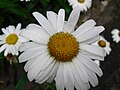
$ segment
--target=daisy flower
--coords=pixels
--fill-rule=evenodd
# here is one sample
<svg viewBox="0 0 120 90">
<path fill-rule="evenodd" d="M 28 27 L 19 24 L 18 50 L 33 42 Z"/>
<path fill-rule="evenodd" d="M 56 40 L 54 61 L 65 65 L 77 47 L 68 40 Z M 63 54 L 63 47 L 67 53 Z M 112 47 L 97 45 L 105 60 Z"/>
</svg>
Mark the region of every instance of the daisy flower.
<svg viewBox="0 0 120 90">
<path fill-rule="evenodd" d="M 20 31 L 21 27 L 21 24 L 19 23 L 16 27 L 11 25 L 5 28 L 2 28 L 2 32 L 5 34 L 1 35 L 0 36 L 0 46 L 1 44 L 0 50 L 0 54 L 3 50 L 4 52 L 4 56 L 5 56 L 9 55 L 7 54 L 18 55 L 19 46 L 24 42 L 28 41 L 28 39 L 26 39 L 20 35 L 21 29 Z"/>
<path fill-rule="evenodd" d="M 36 18 L 40 25 L 33 24 L 29 24 L 26 28 L 26 29 L 21 32 L 21 35 L 31 40 L 33 42 L 29 42 L 25 44 L 21 47 L 21 51 L 25 51 L 19 56 L 19 62 L 23 62 L 27 61 L 27 62 L 24 68 L 27 73 L 28 78 L 30 81 L 35 80 L 35 82 L 39 83 L 40 84 L 45 82 L 51 82 L 55 80 L 57 90 L 65 90 L 63 89 L 70 90 L 74 90 L 74 86 L 77 90 L 86 90 L 90 88 L 90 83 L 94 88 L 98 83 L 97 75 L 102 77 L 103 73 L 100 67 L 91 59 L 97 59 L 104 60 L 105 53 L 103 48 L 101 48 L 90 44 L 92 43 L 99 39 L 99 33 L 100 33 L 105 30 L 103 26 L 95 26 L 96 24 L 97 23 L 93 20 L 89 20 L 84 23 L 75 30 L 75 27 L 79 18 L 80 13 L 78 8 L 74 8 L 70 15 L 67 22 L 66 20 L 65 22 L 65 13 L 64 9 L 60 9 L 57 15 L 55 12 L 49 11 L 47 13 L 47 18 L 46 18 L 41 14 L 37 12 L 34 12 L 33 15 Z"/>
<path fill-rule="evenodd" d="M 68 0 L 69 4 L 72 5 L 73 8 L 77 6 L 81 11 L 87 11 L 87 8 L 88 10 L 91 6 L 92 2 L 92 0 Z"/>
<path fill-rule="evenodd" d="M 92 44 L 98 46 L 104 49 L 106 54 L 109 55 L 111 51 L 110 44 L 103 36 L 100 36 L 100 39 L 94 43 Z"/>
<path fill-rule="evenodd" d="M 111 33 L 112 34 L 113 42 L 114 40 L 117 44 L 120 40 L 120 31 L 117 29 L 113 29 Z"/>
</svg>

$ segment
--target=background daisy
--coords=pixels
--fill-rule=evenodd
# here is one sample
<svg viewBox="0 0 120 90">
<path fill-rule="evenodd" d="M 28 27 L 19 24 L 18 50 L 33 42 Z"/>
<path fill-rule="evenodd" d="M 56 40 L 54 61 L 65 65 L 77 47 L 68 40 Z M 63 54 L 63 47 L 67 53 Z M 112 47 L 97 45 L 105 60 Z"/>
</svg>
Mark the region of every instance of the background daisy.
<svg viewBox="0 0 120 90">
<path fill-rule="evenodd" d="M 88 11 L 86 10 L 90 8 L 92 4 L 92 0 L 68 0 L 69 4 L 72 5 L 73 9 L 74 7 L 78 7 L 80 10 L 81 11 Z"/>
<path fill-rule="evenodd" d="M 33 13 L 34 17 L 36 18 L 40 25 L 33 24 L 29 24 L 20 34 L 33 42 L 30 42 L 26 43 L 22 49 L 22 51 L 26 51 L 21 54 L 19 58 L 19 62 L 23 62 L 27 61 L 27 62 L 24 68 L 27 73 L 28 78 L 30 81 L 35 80 L 35 82 L 39 83 L 40 84 L 46 81 L 49 82 L 53 82 L 51 81 L 55 80 L 57 90 L 64 90 L 66 87 L 66 90 L 74 90 L 74 86 L 77 90 L 86 90 L 90 88 L 89 82 L 94 88 L 98 83 L 98 80 L 96 74 L 99 76 L 102 76 L 102 71 L 100 68 L 92 59 L 95 59 L 104 60 L 105 53 L 103 48 L 97 47 L 94 45 L 90 45 L 94 42 L 99 39 L 99 33 L 100 33 L 105 30 L 103 26 L 95 26 L 96 24 L 97 23 L 93 20 L 89 20 L 84 23 L 75 30 L 74 30 L 80 14 L 79 8 L 74 8 L 70 15 L 70 16 L 66 22 L 65 24 L 65 13 L 64 9 L 60 9 L 57 15 L 55 12 L 49 11 L 47 13 L 47 19 L 41 14 L 37 12 Z"/>
<path fill-rule="evenodd" d="M 21 44 L 27 41 L 28 41 L 28 40 L 20 35 L 21 31 L 20 28 L 21 30 L 21 24 L 19 23 L 16 27 L 11 25 L 5 28 L 2 28 L 2 32 L 5 34 L 1 35 L 0 36 L 0 43 L 1 47 L 0 48 L 0 52 L 4 51 L 4 56 L 5 56 L 9 55 L 7 54 L 18 55 L 19 48 Z"/>
<path fill-rule="evenodd" d="M 117 29 L 113 29 L 111 32 L 113 40 L 114 41 L 117 43 L 120 41 L 120 31 Z"/>
</svg>

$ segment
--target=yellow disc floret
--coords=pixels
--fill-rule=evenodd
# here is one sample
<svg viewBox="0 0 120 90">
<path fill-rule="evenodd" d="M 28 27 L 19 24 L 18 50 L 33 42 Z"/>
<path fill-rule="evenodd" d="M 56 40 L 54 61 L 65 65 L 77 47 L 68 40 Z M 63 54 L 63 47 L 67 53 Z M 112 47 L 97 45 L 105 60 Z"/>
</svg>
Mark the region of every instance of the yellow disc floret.
<svg viewBox="0 0 120 90">
<path fill-rule="evenodd" d="M 106 46 L 106 42 L 104 40 L 100 40 L 98 43 L 99 46 L 101 47 L 105 47 Z"/>
<path fill-rule="evenodd" d="M 54 35 L 50 37 L 48 44 L 48 48 L 50 55 L 56 59 L 58 61 L 64 62 L 68 61 L 72 61 L 73 58 L 78 54 L 79 48 L 79 44 L 74 36 L 68 33 L 60 32 L 58 33 L 57 33 Z"/>
<path fill-rule="evenodd" d="M 84 0 L 78 0 L 79 3 L 84 3 L 86 1 Z"/>
<path fill-rule="evenodd" d="M 13 33 L 13 34 L 8 35 L 6 38 L 6 43 L 10 45 L 12 45 L 16 44 L 16 43 L 18 40 L 18 36 L 17 35 Z"/>
</svg>

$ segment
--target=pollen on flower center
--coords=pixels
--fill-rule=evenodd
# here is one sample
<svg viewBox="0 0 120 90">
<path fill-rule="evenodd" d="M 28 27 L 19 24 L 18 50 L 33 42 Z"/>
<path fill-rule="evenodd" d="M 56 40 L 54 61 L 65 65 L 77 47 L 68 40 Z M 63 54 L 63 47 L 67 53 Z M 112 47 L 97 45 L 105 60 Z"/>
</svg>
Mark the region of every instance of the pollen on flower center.
<svg viewBox="0 0 120 90">
<path fill-rule="evenodd" d="M 79 3 L 84 3 L 86 1 L 84 0 L 78 0 Z"/>
<path fill-rule="evenodd" d="M 101 47 L 105 47 L 106 46 L 106 42 L 104 40 L 100 40 L 98 43 L 99 46 Z"/>
<path fill-rule="evenodd" d="M 57 33 L 50 37 L 48 44 L 48 48 L 50 55 L 54 57 L 57 61 L 65 62 L 68 61 L 72 61 L 73 58 L 78 54 L 79 48 L 79 44 L 74 36 L 68 33 L 60 32 L 58 33 Z"/>
<path fill-rule="evenodd" d="M 17 35 L 13 33 L 13 34 L 8 35 L 6 38 L 6 43 L 10 45 L 12 45 L 16 44 L 16 43 L 18 40 L 18 36 Z"/>
</svg>

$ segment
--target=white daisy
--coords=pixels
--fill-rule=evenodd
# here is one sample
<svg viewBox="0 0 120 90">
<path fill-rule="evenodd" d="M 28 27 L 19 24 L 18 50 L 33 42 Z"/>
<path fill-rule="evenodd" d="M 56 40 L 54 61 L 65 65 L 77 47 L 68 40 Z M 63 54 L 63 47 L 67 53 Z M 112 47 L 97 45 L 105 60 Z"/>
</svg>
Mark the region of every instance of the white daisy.
<svg viewBox="0 0 120 90">
<path fill-rule="evenodd" d="M 26 28 L 26 29 L 21 32 L 21 35 L 31 40 L 33 42 L 26 43 L 21 49 L 21 51 L 25 51 L 20 55 L 19 60 L 19 62 L 23 62 L 27 61 L 27 62 L 24 68 L 26 72 L 28 72 L 27 76 L 30 81 L 35 80 L 35 82 L 39 83 L 40 84 L 46 81 L 49 82 L 53 82 L 51 81 L 55 80 L 57 90 L 64 90 L 66 87 L 66 90 L 74 90 L 74 86 L 77 90 L 86 90 L 90 88 L 90 84 L 94 87 L 98 84 L 98 80 L 96 75 L 101 76 L 103 75 L 102 71 L 100 68 L 92 59 L 96 59 L 103 60 L 105 55 L 104 49 L 90 44 L 92 43 L 99 39 L 99 33 L 100 33 L 104 30 L 104 26 L 95 26 L 96 24 L 97 23 L 93 20 L 89 20 L 80 26 L 74 31 L 76 24 L 78 20 L 79 16 L 80 13 L 78 8 L 74 8 L 70 15 L 70 16 L 66 22 L 65 21 L 65 11 L 62 9 L 59 10 L 58 15 L 52 11 L 48 11 L 47 14 L 47 19 L 41 14 L 37 12 L 32 13 L 41 26 L 34 24 L 29 24 Z"/>
<path fill-rule="evenodd" d="M 105 49 L 106 54 L 109 55 L 111 51 L 110 44 L 103 36 L 100 36 L 100 39 L 94 43 L 92 44 L 98 46 Z"/>
<path fill-rule="evenodd" d="M 92 4 L 92 0 L 68 0 L 69 4 L 72 5 L 73 8 L 77 6 L 81 11 L 88 11 L 86 10 L 90 8 Z"/>
<path fill-rule="evenodd" d="M 117 29 L 113 29 L 111 33 L 112 34 L 113 42 L 114 40 L 117 44 L 120 40 L 120 31 Z"/>
<path fill-rule="evenodd" d="M 0 43 L 1 47 L 0 48 L 0 52 L 4 51 L 4 56 L 5 56 L 9 55 L 7 54 L 18 55 L 18 50 L 20 45 L 24 42 L 28 41 L 28 39 L 23 38 L 25 37 L 20 36 L 21 29 L 20 31 L 21 27 L 21 24 L 18 24 L 16 27 L 16 29 L 13 25 L 12 27 L 11 25 L 5 28 L 2 28 L 2 32 L 5 34 L 1 35 L 0 36 Z"/>
</svg>

